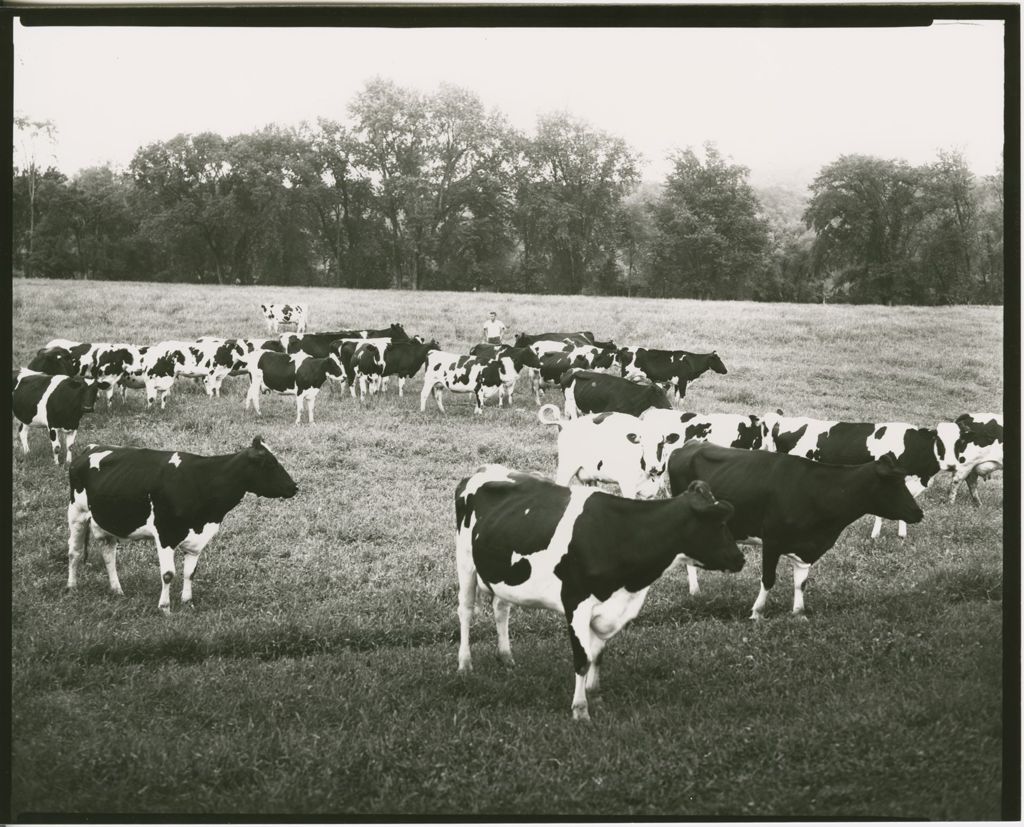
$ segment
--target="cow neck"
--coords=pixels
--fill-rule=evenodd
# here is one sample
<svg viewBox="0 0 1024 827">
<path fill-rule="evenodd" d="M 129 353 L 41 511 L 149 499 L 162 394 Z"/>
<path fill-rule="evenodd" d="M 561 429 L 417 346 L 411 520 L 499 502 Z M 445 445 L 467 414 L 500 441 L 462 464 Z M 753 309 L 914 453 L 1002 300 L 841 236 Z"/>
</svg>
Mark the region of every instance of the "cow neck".
<svg viewBox="0 0 1024 827">
<path fill-rule="evenodd" d="M 248 460 L 244 451 L 235 454 L 204 457 L 197 457 L 196 472 L 193 478 L 195 488 L 200 497 L 211 506 L 223 507 L 225 513 L 235 507 L 249 490 L 248 481 Z"/>
<path fill-rule="evenodd" d="M 681 496 L 663 500 L 623 500 L 620 507 L 627 510 L 633 518 L 629 521 L 633 529 L 630 533 L 628 555 L 630 568 L 640 574 L 644 582 L 638 585 L 645 587 L 651 585 L 672 563 L 679 554 L 687 553 L 683 539 L 687 534 L 694 518 L 691 506 Z"/>
<path fill-rule="evenodd" d="M 849 472 L 854 485 L 836 485 L 832 484 L 812 486 L 815 501 L 826 506 L 830 517 L 844 520 L 848 524 L 870 512 L 865 505 L 866 500 L 857 496 L 868 489 L 871 481 L 877 474 L 874 461 L 855 466 L 830 466 L 834 468 L 846 468 Z"/>
</svg>

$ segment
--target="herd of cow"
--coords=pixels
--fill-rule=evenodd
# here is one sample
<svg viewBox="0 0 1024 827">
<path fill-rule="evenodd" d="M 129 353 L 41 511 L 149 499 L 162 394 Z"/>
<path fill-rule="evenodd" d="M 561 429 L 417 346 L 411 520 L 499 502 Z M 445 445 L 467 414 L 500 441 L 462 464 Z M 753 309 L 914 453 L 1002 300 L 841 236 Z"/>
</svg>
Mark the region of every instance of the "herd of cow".
<svg viewBox="0 0 1024 827">
<path fill-rule="evenodd" d="M 562 613 L 567 620 L 576 678 L 573 717 L 588 718 L 588 694 L 598 691 L 600 654 L 608 641 L 641 610 L 648 588 L 678 559 L 688 565 L 690 593 L 698 593 L 697 568 L 739 571 L 744 563 L 738 540 L 761 545 L 761 586 L 750 617 L 760 620 L 782 555 L 794 563 L 794 615 L 804 612 L 803 589 L 811 567 L 833 545 L 846 527 L 867 513 L 876 516 L 872 537 L 878 537 L 882 518 L 900 521 L 899 534 L 924 517 L 915 499 L 942 471 L 953 474 L 949 503 L 964 480 L 977 504 L 976 480 L 1002 467 L 1002 417 L 998 414 L 964 414 L 930 428 L 900 422 L 848 423 L 782 415 L 695 414 L 676 409 L 689 384 L 708 370 L 728 373 L 719 355 L 618 346 L 585 330 L 517 336 L 513 345 L 477 344 L 468 355 L 441 350 L 437 342 L 408 336 L 402 326 L 305 334 L 307 311 L 303 305 L 260 305 L 273 333 L 282 321 L 299 325 L 299 331 L 268 339 L 202 339 L 142 347 L 52 340 L 12 377 L 12 405 L 24 453 L 30 424 L 48 429 L 55 463 L 61 461 L 60 432 L 70 470 L 68 589 L 73 589 L 90 537 L 101 543 L 111 590 L 121 595 L 115 560 L 120 539 L 152 538 L 157 545 L 162 581 L 159 608 L 169 613 L 175 549 L 184 552 L 182 604 L 191 601 L 191 582 L 200 554 L 247 491 L 265 497 L 292 497 L 299 489 L 261 437 L 237 454 L 208 457 L 182 452 L 91 445 L 73 461 L 72 450 L 81 415 L 93 410 L 100 389 L 110 404 L 116 389 L 145 388 L 148 407 L 161 395 L 161 409 L 176 378 L 201 379 L 208 395 L 218 395 L 227 375 L 250 375 L 244 406 L 258 409 L 261 392 L 294 394 L 299 423 L 304 407 L 312 424 L 315 396 L 328 379 L 344 384 L 360 399 L 385 391 L 388 378 L 396 375 L 401 396 L 405 380 L 424 370 L 420 411 L 432 393 L 443 412 L 442 389 L 474 394 L 476 414 L 488 398 L 509 402 L 521 372 L 528 373 L 537 405 L 544 391 L 558 386 L 564 393 L 564 414 L 552 403 L 539 407 L 539 421 L 558 428 L 556 479 L 488 464 L 457 484 L 455 499 L 460 632 L 459 671 L 471 669 L 469 632 L 481 587 L 492 599 L 501 659 L 511 664 L 508 624 L 511 605 L 542 606 Z M 614 483 L 620 497 L 588 486 L 592 483 Z"/>
</svg>

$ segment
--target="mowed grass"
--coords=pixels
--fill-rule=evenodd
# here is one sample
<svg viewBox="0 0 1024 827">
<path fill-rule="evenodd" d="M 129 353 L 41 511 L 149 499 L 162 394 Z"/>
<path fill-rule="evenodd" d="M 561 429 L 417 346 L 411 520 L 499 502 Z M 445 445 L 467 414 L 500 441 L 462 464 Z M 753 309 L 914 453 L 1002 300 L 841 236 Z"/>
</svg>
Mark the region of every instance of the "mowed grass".
<svg viewBox="0 0 1024 827">
<path fill-rule="evenodd" d="M 452 495 L 457 481 L 486 461 L 553 473 L 556 433 L 539 425 L 523 382 L 512 410 L 489 407 L 476 418 L 469 396 L 446 397 L 447 416 L 418 409 L 419 379 L 363 406 L 335 389 L 320 393 L 315 426 L 295 426 L 292 399 L 264 396 L 262 419 L 241 409 L 246 379 L 228 379 L 223 399 L 207 399 L 192 382 L 178 382 L 164 411 L 145 412 L 142 392 L 86 418 L 78 440 L 218 454 L 236 451 L 262 433 L 302 489 L 290 502 L 246 497 L 201 557 L 192 609 L 180 611 L 176 581 L 170 619 L 156 609 L 161 581 L 150 542 L 127 543 L 118 563 L 126 598 L 109 596 L 101 555 L 93 547 L 76 596 L 65 596 L 67 472 L 52 465 L 46 437 L 34 430 L 30 456 L 13 460 L 13 814 L 19 819 L 42 813 L 597 816 L 997 819 L 1001 778 L 1002 484 L 1000 476 L 980 486 L 984 506 L 946 505 L 946 479 L 923 495 L 926 518 L 901 542 L 890 522 L 879 541 L 869 541 L 870 517 L 856 522 L 814 569 L 808 587 L 808 622 L 791 619 L 792 580 L 785 560 L 763 624 L 746 619 L 758 589 L 760 559 L 753 551 L 742 574 L 703 574 L 701 596 L 690 598 L 681 566 L 656 583 L 641 614 L 607 649 L 602 702 L 589 726 L 571 721 L 572 669 L 564 618 L 514 608 L 511 626 L 516 669 L 499 665 L 489 606 L 474 627 L 475 673 L 456 675 L 457 627 Z M 998 308 L 920 309 L 464 294 L 14 281 L 14 366 L 51 338 L 147 343 L 206 335 L 263 336 L 258 301 L 308 301 L 314 330 L 395 322 L 465 353 L 493 308 L 512 330 L 587 329 L 625 344 L 718 351 L 730 371 L 693 382 L 684 406 L 701 412 L 786 413 L 859 420 L 903 420 L 930 425 L 965 411 L 1002 411 L 1002 319 Z"/>
</svg>

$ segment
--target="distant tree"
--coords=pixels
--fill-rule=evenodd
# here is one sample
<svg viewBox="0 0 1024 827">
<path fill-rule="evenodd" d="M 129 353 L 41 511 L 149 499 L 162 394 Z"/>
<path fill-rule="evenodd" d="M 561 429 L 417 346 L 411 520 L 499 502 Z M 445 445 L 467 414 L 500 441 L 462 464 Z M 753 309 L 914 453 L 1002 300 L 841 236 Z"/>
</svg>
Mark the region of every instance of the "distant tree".
<svg viewBox="0 0 1024 827">
<path fill-rule="evenodd" d="M 57 131 L 54 123 L 49 120 L 33 120 L 23 115 L 15 115 L 14 124 L 16 166 L 21 170 L 25 178 L 27 201 L 27 252 L 24 258 L 25 274 L 31 277 L 35 234 L 37 188 L 42 169 L 39 162 L 41 157 L 53 158 L 53 148 Z"/>
<path fill-rule="evenodd" d="M 529 273 L 543 272 L 548 289 L 558 292 L 577 293 L 598 289 L 613 274 L 616 255 L 615 230 L 620 202 L 639 181 L 639 157 L 623 140 L 596 129 L 566 113 L 541 116 L 538 122 L 537 133 L 524 147 L 525 166 L 519 180 L 515 221 L 524 246 L 524 265 Z"/>
<path fill-rule="evenodd" d="M 815 230 L 814 263 L 816 272 L 829 275 L 851 300 L 878 302 L 912 302 L 922 297 L 913 261 L 920 238 L 917 230 L 928 210 L 925 174 L 905 162 L 858 155 L 845 155 L 823 168 L 811 185 L 812 196 L 804 215 L 807 226 Z"/>
<path fill-rule="evenodd" d="M 690 148 L 675 154 L 661 199 L 654 205 L 653 212 L 657 234 L 653 242 L 651 276 L 653 289 L 661 295 L 716 299 L 734 299 L 746 295 L 752 281 L 762 277 L 767 267 L 770 244 L 768 222 L 760 215 L 761 207 L 748 181 L 749 169 L 724 159 L 713 143 L 705 143 L 703 160 Z"/>
<path fill-rule="evenodd" d="M 652 246 L 656 233 L 652 212 L 653 205 L 660 196 L 660 187 L 639 187 L 636 191 L 622 199 L 617 214 L 616 225 L 616 238 L 622 269 L 621 281 L 616 292 L 621 292 L 627 296 L 642 295 L 649 292 L 650 263 Z"/>
<path fill-rule="evenodd" d="M 984 303 L 1002 304 L 1004 294 L 1004 217 L 1003 170 L 1001 163 L 995 174 L 975 183 L 975 196 L 977 207 L 977 234 L 975 239 L 976 251 L 973 261 L 976 275 L 976 292 L 973 300 Z"/>
</svg>

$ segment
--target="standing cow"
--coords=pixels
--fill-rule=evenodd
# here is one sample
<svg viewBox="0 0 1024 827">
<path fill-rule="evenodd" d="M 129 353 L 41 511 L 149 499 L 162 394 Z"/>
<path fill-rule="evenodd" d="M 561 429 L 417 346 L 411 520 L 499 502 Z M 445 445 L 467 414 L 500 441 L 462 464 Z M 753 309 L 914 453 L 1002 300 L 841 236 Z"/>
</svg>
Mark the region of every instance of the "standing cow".
<svg viewBox="0 0 1024 827">
<path fill-rule="evenodd" d="M 123 595 L 115 564 L 121 540 L 149 538 L 155 540 L 162 580 L 158 608 L 170 615 L 170 586 L 175 576 L 174 552 L 179 549 L 184 551 L 182 605 L 188 605 L 192 597 L 192 579 L 202 550 L 216 536 L 226 516 L 248 493 L 271 498 L 289 498 L 297 494 L 297 485 L 258 435 L 249 447 L 231 455 L 203 456 L 182 452 L 92 445 L 69 466 L 70 500 L 67 513 L 69 530 L 69 570 L 67 590 L 77 588 L 79 562 L 85 555 L 90 537 L 101 542 L 111 591 L 117 595 Z"/>
<path fill-rule="evenodd" d="M 67 464 L 72 461 L 72 450 L 82 415 L 94 411 L 99 385 L 91 380 L 63 375 L 54 376 L 23 369 L 13 377 L 12 398 L 12 411 L 18 422 L 18 433 L 24 454 L 29 454 L 28 427 L 37 426 L 46 429 L 50 438 L 54 463 L 61 464 L 61 436 L 63 436 Z"/>
<path fill-rule="evenodd" d="M 246 411 L 251 403 L 258 416 L 262 414 L 259 405 L 260 392 L 265 388 L 277 393 L 295 396 L 297 409 L 295 424 L 300 424 L 303 407 L 307 409 L 308 423 L 314 424 L 314 403 L 320 389 L 329 377 L 339 378 L 344 375 L 341 363 L 334 354 L 324 358 L 314 358 L 302 353 L 292 355 L 267 351 L 255 351 L 246 358 L 247 369 L 252 380 L 242 408 Z"/>
<path fill-rule="evenodd" d="M 307 304 L 284 304 L 264 303 L 259 305 L 266 321 L 268 332 L 277 333 L 282 324 L 295 324 L 297 333 L 301 334 L 305 332 L 309 316 Z"/>
<path fill-rule="evenodd" d="M 471 671 L 470 628 L 475 612 L 478 589 L 491 594 L 500 656 L 507 665 L 513 665 L 508 629 L 511 605 L 541 607 L 561 613 L 567 621 L 575 678 L 572 714 L 576 720 L 589 720 L 588 694 L 598 693 L 601 656 L 606 643 L 640 612 L 650 587 L 676 559 L 713 569 L 740 572 L 745 560 L 724 525 L 733 512 L 728 502 L 716 500 L 707 485 L 695 483 L 676 499 L 630 500 L 592 489 L 562 487 L 539 476 L 517 472 L 499 465 L 488 465 L 460 482 L 455 491 L 456 557 L 459 584 L 458 615 L 460 621 L 459 672 Z"/>
</svg>

